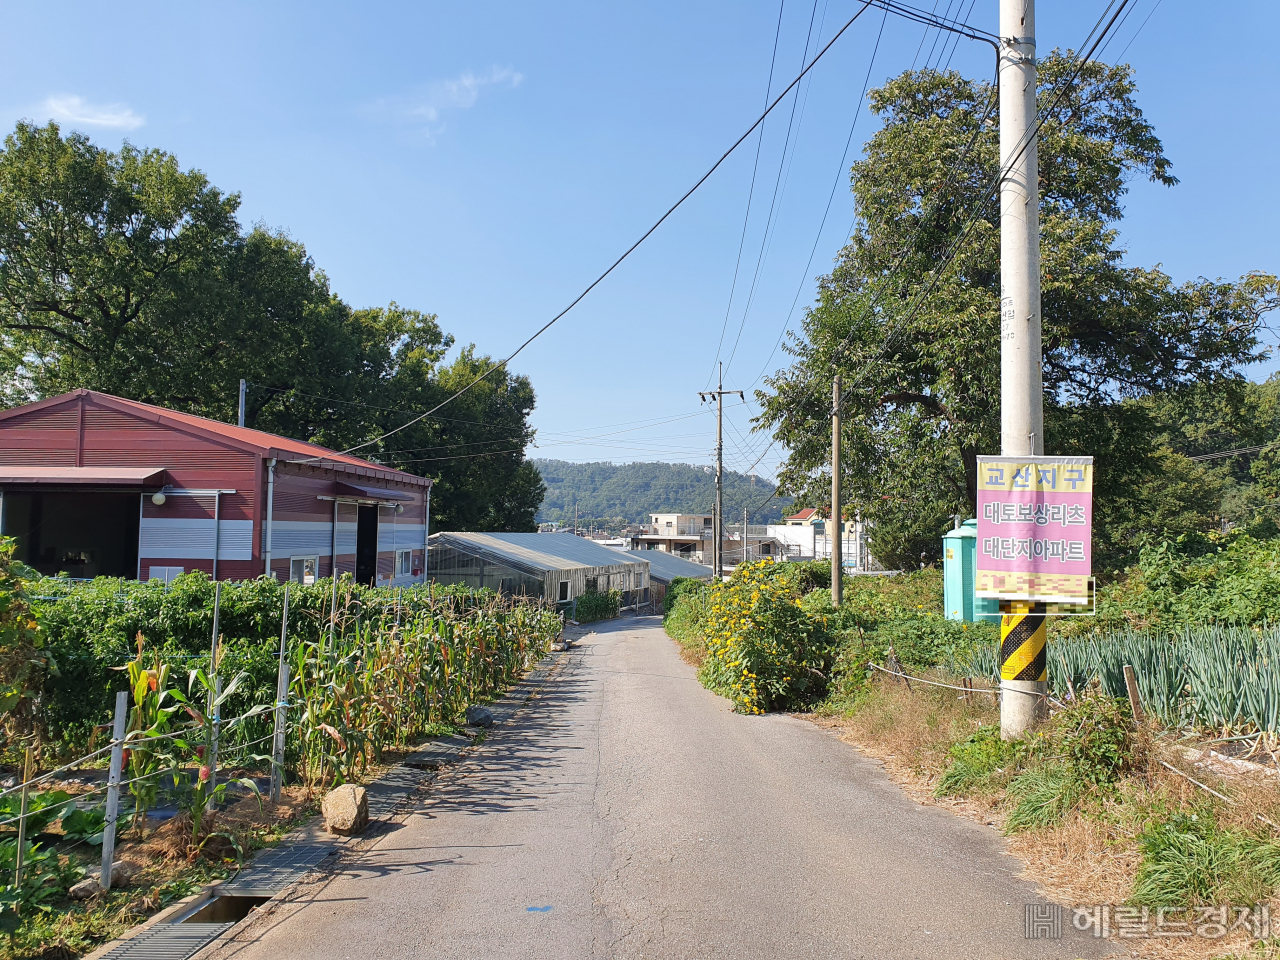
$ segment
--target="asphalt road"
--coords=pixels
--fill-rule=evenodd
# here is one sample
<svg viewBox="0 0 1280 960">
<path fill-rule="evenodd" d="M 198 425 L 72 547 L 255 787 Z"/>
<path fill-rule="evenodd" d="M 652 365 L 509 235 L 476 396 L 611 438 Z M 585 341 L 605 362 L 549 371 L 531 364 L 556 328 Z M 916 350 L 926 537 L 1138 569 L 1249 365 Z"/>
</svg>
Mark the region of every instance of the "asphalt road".
<svg viewBox="0 0 1280 960">
<path fill-rule="evenodd" d="M 1107 944 L 1071 930 L 1068 912 L 1061 941 L 1024 938 L 1024 904 L 1043 902 L 993 830 L 907 799 L 874 763 L 812 724 L 784 716 L 742 717 L 700 686 L 655 619 L 614 621 L 564 655 L 540 697 L 491 735 L 476 756 L 441 778 L 426 805 L 364 853 L 307 902 L 230 951 L 240 960 L 355 957 L 508 958 L 662 958 L 668 960 L 815 958 L 964 958 L 1065 958 L 1103 956 Z"/>
</svg>

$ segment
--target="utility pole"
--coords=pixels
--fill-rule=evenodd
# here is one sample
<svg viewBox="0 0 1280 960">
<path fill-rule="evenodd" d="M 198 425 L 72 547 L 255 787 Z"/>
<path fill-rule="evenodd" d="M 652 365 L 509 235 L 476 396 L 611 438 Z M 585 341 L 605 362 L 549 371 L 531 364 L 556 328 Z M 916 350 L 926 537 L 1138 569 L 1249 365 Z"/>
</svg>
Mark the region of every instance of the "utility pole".
<svg viewBox="0 0 1280 960">
<path fill-rule="evenodd" d="M 718 389 L 714 391 L 699 392 L 700 399 L 705 402 L 709 397 L 715 397 L 717 404 L 716 482 L 715 510 L 713 515 L 714 565 L 714 572 L 717 582 L 723 579 L 723 395 L 737 395 L 745 401 L 743 391 L 724 391 L 723 386 L 723 363 L 719 363 Z"/>
<path fill-rule="evenodd" d="M 1043 455 L 1043 421 L 1040 264 L 1038 205 L 1038 155 L 1035 127 L 1037 111 L 1037 81 L 1034 0 L 1000 0 L 1000 56 L 999 60 L 1001 260 L 1001 454 L 1007 456 Z M 1031 680 L 1001 680 L 1001 733 L 1006 739 L 1020 736 L 1046 715 L 1047 676 Z M 1006 637 L 1019 641 L 1028 630 L 1043 638 L 1044 606 L 1025 601 L 1001 601 L 1002 667 Z"/>
<path fill-rule="evenodd" d="M 831 547 L 831 597 L 833 606 L 840 607 L 842 600 L 842 542 L 840 446 L 840 425 L 841 379 L 838 374 L 833 378 L 832 397 L 832 481 L 831 494 L 832 504 L 829 531 L 829 540 Z"/>
<path fill-rule="evenodd" d="M 743 518 L 743 563 L 749 563 L 748 536 L 748 508 L 744 505 Z"/>
<path fill-rule="evenodd" d="M 241 379 L 239 385 L 238 408 L 238 426 L 245 427 L 246 402 L 246 379 Z"/>
</svg>

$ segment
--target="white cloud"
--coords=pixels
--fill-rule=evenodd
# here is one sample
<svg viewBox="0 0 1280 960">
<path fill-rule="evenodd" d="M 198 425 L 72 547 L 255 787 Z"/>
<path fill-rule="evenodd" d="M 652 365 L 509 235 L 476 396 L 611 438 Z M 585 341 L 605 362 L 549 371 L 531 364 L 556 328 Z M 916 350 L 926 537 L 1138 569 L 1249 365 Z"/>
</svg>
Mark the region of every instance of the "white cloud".
<svg viewBox="0 0 1280 960">
<path fill-rule="evenodd" d="M 49 96 L 40 107 L 50 118 L 68 124 L 127 130 L 134 130 L 145 124 L 145 117 L 138 115 L 127 104 L 94 104 L 77 95 L 61 94 Z"/>
<path fill-rule="evenodd" d="M 487 74 L 478 76 L 468 71 L 453 79 L 434 81 L 422 88 L 418 93 L 402 97 L 382 99 L 373 104 L 375 111 L 402 121 L 431 125 L 437 123 L 447 110 L 466 110 L 475 104 L 485 87 L 514 88 L 523 81 L 523 75 L 510 68 L 493 67 Z"/>
</svg>

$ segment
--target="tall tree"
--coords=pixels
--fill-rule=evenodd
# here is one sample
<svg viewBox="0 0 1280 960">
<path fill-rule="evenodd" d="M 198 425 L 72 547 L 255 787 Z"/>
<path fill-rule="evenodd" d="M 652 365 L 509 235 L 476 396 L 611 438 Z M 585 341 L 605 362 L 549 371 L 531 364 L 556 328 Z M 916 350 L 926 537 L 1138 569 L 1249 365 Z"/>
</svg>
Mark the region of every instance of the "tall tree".
<svg viewBox="0 0 1280 960">
<path fill-rule="evenodd" d="M 197 170 L 182 170 L 172 155 L 125 145 L 118 154 L 101 149 L 81 135 L 21 122 L 0 151 L 0 392 L 11 403 L 87 387 L 228 421 L 235 419 L 239 380 L 248 380 L 247 425 L 341 449 L 365 444 L 358 453 L 437 479 L 433 522 L 449 529 L 530 530 L 545 487 L 523 452 L 534 436 L 528 420 L 535 398 L 529 379 L 498 370 L 441 412 L 379 442 L 377 438 L 440 403 L 491 365 L 470 346 L 446 364 L 454 338 L 440 329 L 437 316 L 397 306 L 357 310 L 340 300 L 299 241 L 258 228 L 243 234 L 235 216 L 239 195 L 221 193 Z"/>
<path fill-rule="evenodd" d="M 182 171 L 173 157 L 157 150 L 140 150 L 127 144 L 117 153 L 101 150 L 79 133 L 63 137 L 55 123 L 40 127 L 21 121 L 0 150 L 0 324 L 15 386 L 49 394 L 89 380 L 103 390 L 125 392 L 136 371 L 154 360 L 156 348 L 184 335 L 175 301 L 181 289 L 189 303 L 209 289 L 201 280 L 215 274 L 227 247 L 238 238 L 238 194 L 224 195 L 198 171 Z"/>
<path fill-rule="evenodd" d="M 975 510 L 977 454 L 999 452 L 999 205 L 983 201 L 997 173 L 999 148 L 992 86 L 948 72 L 907 72 L 870 94 L 871 107 L 884 121 L 850 176 L 858 224 L 831 274 L 819 280 L 819 299 L 787 348 L 796 361 L 769 381 L 761 419 L 792 451 L 779 479 L 788 491 L 819 504 L 828 483 L 831 377 L 840 372 L 846 384 L 844 466 L 855 506 L 877 525 L 876 555 L 890 562 L 913 562 L 921 552 L 936 557 L 946 516 Z M 1256 334 L 1261 316 L 1278 302 L 1276 278 L 1254 273 L 1237 282 L 1201 280 L 1178 285 L 1159 269 L 1126 265 L 1116 229 L 1128 180 L 1138 175 L 1169 187 L 1177 183 L 1159 140 L 1135 103 L 1132 71 L 1054 51 L 1041 62 L 1040 194 L 1046 453 L 1083 452 L 1098 456 L 1098 501 L 1106 505 L 1098 517 L 1103 555 L 1114 561 L 1165 521 L 1184 527 L 1194 506 L 1178 499 L 1152 517 L 1134 504 L 1169 464 L 1154 444 L 1155 427 L 1122 402 L 1183 384 L 1225 381 L 1261 354 Z"/>
</svg>

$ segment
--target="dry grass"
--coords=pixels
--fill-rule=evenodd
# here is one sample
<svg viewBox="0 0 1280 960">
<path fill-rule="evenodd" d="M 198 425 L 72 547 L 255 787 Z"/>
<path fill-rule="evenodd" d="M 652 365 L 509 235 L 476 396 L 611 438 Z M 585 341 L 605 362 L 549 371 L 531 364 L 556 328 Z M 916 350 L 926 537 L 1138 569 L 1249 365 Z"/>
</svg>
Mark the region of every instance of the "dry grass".
<svg viewBox="0 0 1280 960">
<path fill-rule="evenodd" d="M 1220 825 L 1256 831 L 1263 828 L 1257 814 L 1280 824 L 1280 782 L 1270 776 L 1245 777 L 1213 767 L 1195 766 L 1160 741 L 1155 731 L 1141 732 L 1138 753 L 1146 757 L 1165 758 L 1206 785 L 1232 798 L 1232 805 L 1215 801 L 1192 783 L 1153 762 L 1123 780 L 1116 794 L 1085 804 L 1056 825 L 1008 836 L 1007 849 L 1026 864 L 1022 875 L 1037 885 L 1049 899 L 1065 905 L 1125 903 L 1131 894 L 1141 859 L 1138 839 L 1148 821 L 1177 810 L 1204 809 L 1213 802 Z M 946 766 L 948 748 L 984 724 L 998 723 L 999 713 L 989 696 L 968 703 L 956 691 L 878 681 L 848 715 L 805 716 L 884 764 L 889 776 L 919 803 L 945 807 L 957 814 L 1002 830 L 1004 821 L 1003 794 L 999 789 L 960 798 L 935 798 L 933 792 Z M 1206 960 L 1224 958 L 1280 960 L 1280 938 L 1265 946 L 1236 935 L 1231 939 L 1151 939 L 1118 941 L 1117 947 L 1136 960 Z M 1280 927 L 1280 897 L 1272 902 L 1273 928 Z"/>
</svg>

